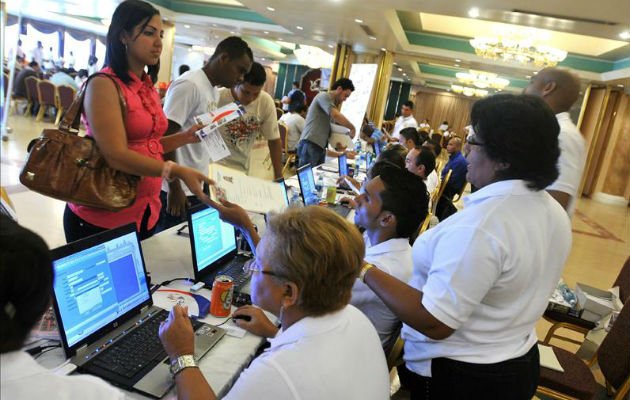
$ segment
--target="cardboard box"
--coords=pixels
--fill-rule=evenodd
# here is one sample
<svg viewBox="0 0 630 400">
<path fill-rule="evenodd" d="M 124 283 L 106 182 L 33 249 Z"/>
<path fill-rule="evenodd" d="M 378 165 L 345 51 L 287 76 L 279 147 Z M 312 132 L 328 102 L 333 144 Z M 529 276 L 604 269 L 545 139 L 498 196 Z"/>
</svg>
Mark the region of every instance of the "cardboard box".
<svg viewBox="0 0 630 400">
<path fill-rule="evenodd" d="M 602 317 L 607 315 L 612 312 L 614 308 L 613 303 L 613 297 L 612 293 L 586 285 L 581 283 L 577 283 L 575 291 L 577 302 L 577 308 L 582 311 L 581 318 L 593 322 L 599 321 Z"/>
</svg>

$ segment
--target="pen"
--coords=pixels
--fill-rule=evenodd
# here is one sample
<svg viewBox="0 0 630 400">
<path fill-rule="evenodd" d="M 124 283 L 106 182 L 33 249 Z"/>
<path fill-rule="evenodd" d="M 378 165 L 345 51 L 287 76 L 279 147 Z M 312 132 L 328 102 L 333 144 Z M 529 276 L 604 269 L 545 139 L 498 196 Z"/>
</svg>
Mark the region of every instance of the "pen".
<svg viewBox="0 0 630 400">
<path fill-rule="evenodd" d="M 357 195 L 361 193 L 360 192 L 347 177 L 344 177 L 344 180 L 348 185 Z"/>
</svg>

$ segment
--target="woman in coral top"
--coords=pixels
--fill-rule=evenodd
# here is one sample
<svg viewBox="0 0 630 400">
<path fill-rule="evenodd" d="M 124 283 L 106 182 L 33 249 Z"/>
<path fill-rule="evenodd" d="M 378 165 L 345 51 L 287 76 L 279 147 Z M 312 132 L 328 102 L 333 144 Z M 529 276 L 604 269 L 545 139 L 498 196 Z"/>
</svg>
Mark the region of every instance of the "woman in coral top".
<svg viewBox="0 0 630 400">
<path fill-rule="evenodd" d="M 142 177 L 138 184 L 136 200 L 132 205 L 122 210 L 115 212 L 68 203 L 64 215 L 64 230 L 68 242 L 128 223 L 135 222 L 141 239 L 151 236 L 158 219 L 161 206 L 159 196 L 162 179 L 179 179 L 202 201 L 208 200 L 202 189 L 204 183 L 213 184 L 208 177 L 196 170 L 163 159 L 163 155 L 183 145 L 199 141 L 194 132 L 202 127 L 197 125 L 184 132 L 164 137 L 168 122 L 162 110 L 159 97 L 153 85 L 157 78 L 162 47 L 163 28 L 159 11 L 148 3 L 138 0 L 128 0 L 121 3 L 114 12 L 107 36 L 106 67 L 101 71 L 111 75 L 117 83 L 126 102 L 126 116 L 122 115 L 117 90 L 113 81 L 102 75 L 89 80 L 84 102 L 84 119 L 88 134 L 94 138 L 105 159 L 112 168 Z"/>
</svg>

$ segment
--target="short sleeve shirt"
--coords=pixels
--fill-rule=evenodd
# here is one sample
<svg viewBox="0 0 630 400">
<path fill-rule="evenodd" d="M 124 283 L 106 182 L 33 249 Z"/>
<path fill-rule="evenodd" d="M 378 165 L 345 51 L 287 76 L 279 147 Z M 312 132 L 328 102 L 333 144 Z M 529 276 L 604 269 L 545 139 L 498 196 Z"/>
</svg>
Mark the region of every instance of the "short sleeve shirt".
<svg viewBox="0 0 630 400">
<path fill-rule="evenodd" d="M 219 95 L 217 90 L 211 83 L 202 69 L 189 71 L 171 83 L 165 98 L 164 109 L 167 118 L 181 126 L 183 131 L 189 128 L 194 124 L 194 116 L 209 112 L 217 108 Z M 176 159 L 178 163 L 198 170 L 207 175 L 210 161 L 210 156 L 203 143 L 191 143 L 183 146 L 175 150 Z M 185 185 L 181 185 L 187 195 L 193 195 Z M 168 191 L 168 185 L 165 181 L 162 185 L 162 190 Z"/>
<path fill-rule="evenodd" d="M 220 163 L 242 170 L 248 170 L 249 166 L 249 157 L 251 150 L 257 139 L 270 141 L 279 139 L 278 121 L 274 101 L 268 93 L 261 91 L 258 97 L 248 105 L 244 106 L 246 113 L 237 119 L 230 122 L 218 129 L 232 155 L 220 161 Z M 218 107 L 221 107 L 235 101 L 230 89 L 224 88 L 220 90 Z"/>
<path fill-rule="evenodd" d="M 331 134 L 331 109 L 335 107 L 332 95 L 326 91 L 317 95 L 310 106 L 307 115 L 304 130 L 300 139 L 301 140 L 307 140 L 324 149 L 326 148 Z"/>
</svg>

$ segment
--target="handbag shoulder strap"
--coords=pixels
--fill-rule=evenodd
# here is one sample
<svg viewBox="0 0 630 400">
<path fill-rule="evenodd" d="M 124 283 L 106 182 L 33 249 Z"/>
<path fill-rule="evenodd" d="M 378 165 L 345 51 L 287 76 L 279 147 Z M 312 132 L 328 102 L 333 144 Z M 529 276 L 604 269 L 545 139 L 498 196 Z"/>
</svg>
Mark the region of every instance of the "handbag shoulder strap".
<svg viewBox="0 0 630 400">
<path fill-rule="evenodd" d="M 89 83 L 91 79 L 97 76 L 101 76 L 109 78 L 114 84 L 116 88 L 119 100 L 124 126 L 126 119 L 127 109 L 126 102 L 123 96 L 119 85 L 112 75 L 101 72 L 97 72 L 88 77 L 81 90 L 65 114 L 59 124 L 59 130 L 64 133 L 73 134 L 78 134 L 81 113 L 82 113 L 85 94 Z"/>
</svg>

